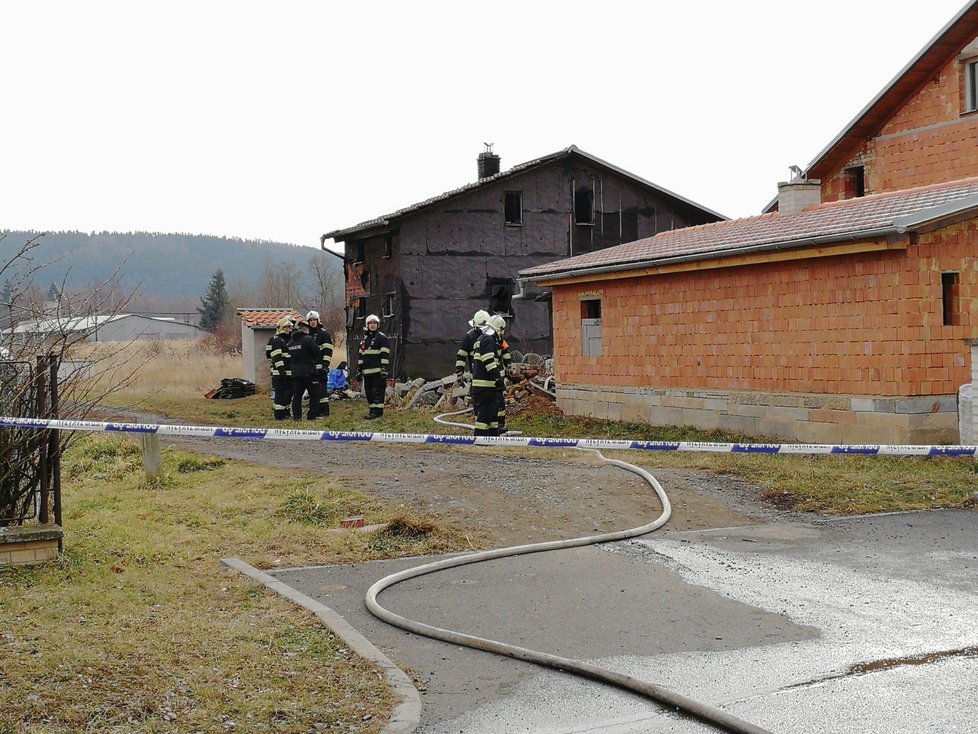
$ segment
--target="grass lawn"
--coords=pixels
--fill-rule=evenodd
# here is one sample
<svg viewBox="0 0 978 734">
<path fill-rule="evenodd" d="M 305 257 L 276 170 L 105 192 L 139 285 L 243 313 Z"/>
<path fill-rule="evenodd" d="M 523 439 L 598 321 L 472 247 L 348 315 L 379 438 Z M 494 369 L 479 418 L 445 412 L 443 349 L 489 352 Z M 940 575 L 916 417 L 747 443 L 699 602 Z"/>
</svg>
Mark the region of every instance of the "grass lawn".
<svg viewBox="0 0 978 734">
<path fill-rule="evenodd" d="M 380 674 L 351 654 L 308 613 L 219 565 L 219 559 L 233 554 L 258 567 L 269 568 L 446 552 L 470 547 L 464 530 L 351 491 L 322 477 L 170 450 L 164 452 L 165 472 L 160 481 L 145 483 L 138 444 L 128 439 L 97 434 L 79 437 L 63 462 L 66 549 L 57 561 L 32 570 L 0 570 L 0 734 L 72 732 L 256 732 L 379 731 L 387 721 L 393 702 Z M 976 466 L 974 459 L 659 453 L 627 451 L 619 456 L 647 468 L 682 467 L 733 475 L 761 487 L 765 499 L 785 509 L 833 514 L 975 506 Z M 238 370 L 240 358 L 200 354 L 200 349 L 135 345 L 122 356 L 141 367 L 133 380 L 103 402 L 107 408 L 132 408 L 191 425 L 272 426 L 270 399 L 262 395 L 239 400 L 206 400 L 201 395 Z M 750 441 L 750 437 L 538 413 L 509 417 L 509 428 L 534 436 L 598 437 L 647 440 Z M 382 422 L 363 421 L 367 405 L 361 401 L 334 401 L 328 421 L 277 424 L 294 428 L 452 434 L 461 430 L 434 424 L 432 411 L 388 409 Z M 363 515 L 367 523 L 388 522 L 411 533 L 337 534 L 324 532 L 348 515 Z M 578 455 L 570 450 L 540 449 L 546 455 Z"/>
<path fill-rule="evenodd" d="M 211 457 L 168 450 L 164 454 L 165 475 L 151 486 L 145 483 L 138 444 L 125 439 L 99 435 L 80 438 L 64 459 L 65 522 L 70 538 L 59 560 L 38 568 L 0 571 L 0 732 L 246 732 L 378 731 L 386 722 L 393 703 L 380 674 L 350 652 L 310 614 L 219 564 L 221 557 L 235 554 L 260 567 L 290 566 L 458 550 L 468 545 L 463 535 L 432 520 L 348 491 L 318 476 L 234 463 Z M 368 522 L 399 520 L 419 530 L 418 534 L 325 533 L 344 516 L 362 514 Z"/>
</svg>

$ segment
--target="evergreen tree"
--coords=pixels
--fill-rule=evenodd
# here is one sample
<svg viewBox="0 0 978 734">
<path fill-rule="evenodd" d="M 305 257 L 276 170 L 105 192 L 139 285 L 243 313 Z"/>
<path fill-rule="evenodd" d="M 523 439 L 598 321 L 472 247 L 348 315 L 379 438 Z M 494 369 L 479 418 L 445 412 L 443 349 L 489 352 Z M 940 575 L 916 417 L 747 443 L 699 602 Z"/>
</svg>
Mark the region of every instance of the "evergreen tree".
<svg viewBox="0 0 978 734">
<path fill-rule="evenodd" d="M 219 268 L 210 278 L 206 295 L 201 298 L 202 307 L 197 309 L 201 315 L 200 326 L 204 330 L 212 332 L 216 330 L 226 315 L 230 307 L 230 298 L 227 291 L 223 271 Z"/>
</svg>

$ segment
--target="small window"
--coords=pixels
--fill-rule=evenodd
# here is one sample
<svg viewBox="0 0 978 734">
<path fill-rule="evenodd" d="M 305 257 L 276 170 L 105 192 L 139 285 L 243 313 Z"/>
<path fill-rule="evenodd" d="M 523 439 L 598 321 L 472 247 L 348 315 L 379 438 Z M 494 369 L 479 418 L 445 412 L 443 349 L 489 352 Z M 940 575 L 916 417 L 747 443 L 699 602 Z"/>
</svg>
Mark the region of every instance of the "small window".
<svg viewBox="0 0 978 734">
<path fill-rule="evenodd" d="M 855 166 L 845 170 L 845 198 L 856 198 L 865 196 L 865 170 L 863 166 Z"/>
<path fill-rule="evenodd" d="M 388 235 L 384 241 L 384 245 L 383 258 L 391 258 L 393 255 L 393 239 L 391 235 Z"/>
<path fill-rule="evenodd" d="M 360 263 L 364 262 L 365 258 L 365 246 L 364 242 L 360 241 L 356 243 L 355 250 L 355 263 Z"/>
<path fill-rule="evenodd" d="M 512 299 L 514 292 L 514 280 L 506 278 L 490 278 L 488 283 L 489 299 L 489 312 L 512 316 Z"/>
<path fill-rule="evenodd" d="M 978 60 L 969 61 L 965 66 L 965 112 L 973 112 L 978 111 Z"/>
<path fill-rule="evenodd" d="M 602 356 L 601 299 L 586 299 L 581 301 L 582 347 L 583 356 Z"/>
<path fill-rule="evenodd" d="M 369 280 L 369 271 L 363 270 L 360 276 L 360 282 L 361 286 L 364 290 L 368 290 Z"/>
<path fill-rule="evenodd" d="M 386 317 L 390 317 L 394 316 L 395 294 L 391 293 L 385 295 L 384 304 L 384 308 L 383 315 Z"/>
<path fill-rule="evenodd" d="M 357 315 L 361 318 L 365 318 L 367 314 L 367 299 L 364 297 L 360 297 L 358 301 Z"/>
<path fill-rule="evenodd" d="M 594 225 L 594 195 L 592 190 L 587 188 L 580 188 L 575 191 L 574 208 L 575 223 L 579 225 Z"/>
<path fill-rule="evenodd" d="M 942 287 L 943 325 L 948 326 L 960 325 L 959 290 L 959 274 L 956 272 L 946 272 L 941 275 Z"/>
<path fill-rule="evenodd" d="M 505 225 L 518 226 L 523 224 L 522 215 L 523 211 L 522 202 L 522 192 L 514 191 L 516 192 L 505 192 L 504 199 L 504 205 Z"/>
</svg>

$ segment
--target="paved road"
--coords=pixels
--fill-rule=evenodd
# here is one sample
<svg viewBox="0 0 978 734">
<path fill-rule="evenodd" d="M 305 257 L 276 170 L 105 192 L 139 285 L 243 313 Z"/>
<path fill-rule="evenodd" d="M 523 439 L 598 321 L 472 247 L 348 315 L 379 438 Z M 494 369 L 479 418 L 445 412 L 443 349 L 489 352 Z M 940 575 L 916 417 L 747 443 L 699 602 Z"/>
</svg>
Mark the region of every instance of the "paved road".
<svg viewBox="0 0 978 734">
<path fill-rule="evenodd" d="M 387 608 L 427 623 L 574 658 L 587 659 L 697 698 L 774 732 L 844 734 L 856 732 L 978 732 L 978 512 L 944 511 L 816 522 L 787 522 L 699 532 L 669 532 L 623 543 L 500 560 L 412 580 L 385 591 L 379 599 Z M 452 732 L 705 732 L 710 727 L 667 713 L 650 701 L 528 664 L 417 637 L 377 621 L 363 609 L 363 592 L 377 579 L 419 561 L 398 561 L 349 566 L 278 571 L 275 576 L 336 610 L 424 685 L 421 731 L 436 734 Z"/>
</svg>

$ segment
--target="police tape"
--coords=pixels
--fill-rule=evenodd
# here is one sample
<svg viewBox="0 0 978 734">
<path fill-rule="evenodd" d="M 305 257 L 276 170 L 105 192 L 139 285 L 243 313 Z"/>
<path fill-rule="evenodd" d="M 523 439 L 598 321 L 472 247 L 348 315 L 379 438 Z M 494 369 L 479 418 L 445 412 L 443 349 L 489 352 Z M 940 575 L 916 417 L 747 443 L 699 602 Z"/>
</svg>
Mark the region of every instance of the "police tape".
<svg viewBox="0 0 978 734">
<path fill-rule="evenodd" d="M 295 440 L 306 441 L 429 444 L 582 449 L 635 450 L 671 452 L 701 452 L 751 454 L 813 455 L 817 454 L 836 455 L 978 457 L 978 445 L 862 445 L 731 443 L 650 441 L 622 439 L 560 438 L 513 436 L 488 437 L 484 436 L 341 431 L 319 431 L 295 429 L 200 426 L 0 417 L 0 428 L 143 434 L 190 437 L 259 440 Z"/>
</svg>

